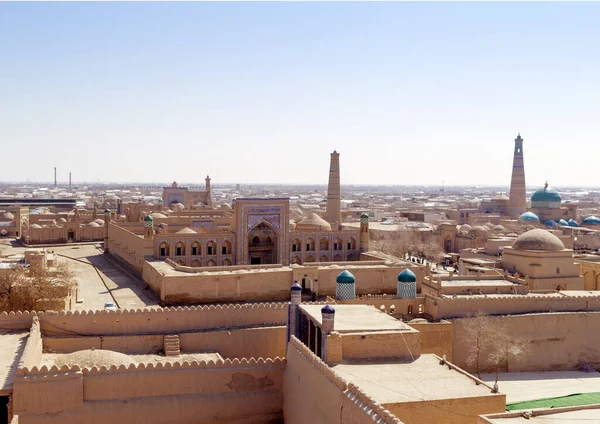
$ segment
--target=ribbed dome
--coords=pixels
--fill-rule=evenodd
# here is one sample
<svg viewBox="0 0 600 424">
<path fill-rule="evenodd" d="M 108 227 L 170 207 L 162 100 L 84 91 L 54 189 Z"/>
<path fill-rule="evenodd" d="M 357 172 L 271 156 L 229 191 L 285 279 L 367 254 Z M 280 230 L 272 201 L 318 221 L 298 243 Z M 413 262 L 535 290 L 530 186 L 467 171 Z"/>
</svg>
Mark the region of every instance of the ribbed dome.
<svg viewBox="0 0 600 424">
<path fill-rule="evenodd" d="M 297 223 L 296 227 L 296 231 L 331 231 L 331 225 L 326 221 L 315 213 L 311 213 L 308 217 L 304 218 Z"/>
<path fill-rule="evenodd" d="M 552 252 L 564 250 L 565 246 L 561 240 L 553 234 L 544 229 L 533 229 L 519 236 L 512 245 L 512 248 L 516 250 L 524 250 L 543 251 Z"/>
<path fill-rule="evenodd" d="M 575 220 L 571 219 L 570 220 L 569 218 L 568 225 L 572 227 L 576 227 L 580 226 L 578 224 Z"/>
<path fill-rule="evenodd" d="M 598 217 L 594 216 L 590 216 L 586 218 L 585 218 L 582 223 L 586 225 L 600 225 L 600 220 Z"/>
<path fill-rule="evenodd" d="M 355 278 L 353 274 L 346 270 L 344 270 L 337 276 L 336 281 L 339 284 L 354 284 L 355 282 Z"/>
<path fill-rule="evenodd" d="M 153 222 L 153 217 L 150 215 L 148 215 L 144 217 L 144 221 L 147 222 Z"/>
<path fill-rule="evenodd" d="M 415 274 L 409 269 L 408 268 L 399 273 L 399 274 L 397 278 L 398 282 L 416 282 L 417 278 Z"/>
<path fill-rule="evenodd" d="M 535 221 L 539 222 L 539 217 L 535 214 L 532 212 L 526 212 L 522 214 L 518 217 L 519 222 L 530 222 Z"/>
</svg>

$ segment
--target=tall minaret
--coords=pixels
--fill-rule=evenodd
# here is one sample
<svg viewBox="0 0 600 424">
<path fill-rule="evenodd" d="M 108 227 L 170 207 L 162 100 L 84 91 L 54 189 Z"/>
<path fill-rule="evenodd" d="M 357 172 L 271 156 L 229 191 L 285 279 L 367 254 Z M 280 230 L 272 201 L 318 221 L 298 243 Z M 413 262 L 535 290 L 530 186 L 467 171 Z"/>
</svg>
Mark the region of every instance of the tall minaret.
<svg viewBox="0 0 600 424">
<path fill-rule="evenodd" d="M 511 216 L 516 217 L 525 212 L 526 212 L 526 193 L 525 178 L 523 154 L 523 140 L 519 134 L 515 141 L 514 155 L 509 199 L 509 212 Z"/>
<path fill-rule="evenodd" d="M 205 181 L 205 190 L 207 194 L 206 195 L 206 202 L 209 207 L 212 206 L 211 187 L 211 180 L 209 176 L 210 175 L 207 175 Z"/>
<path fill-rule="evenodd" d="M 341 202 L 340 179 L 339 154 L 335 150 L 331 154 L 330 165 L 327 200 L 326 213 L 326 220 L 332 225 L 332 229 L 337 230 L 341 224 Z"/>
</svg>

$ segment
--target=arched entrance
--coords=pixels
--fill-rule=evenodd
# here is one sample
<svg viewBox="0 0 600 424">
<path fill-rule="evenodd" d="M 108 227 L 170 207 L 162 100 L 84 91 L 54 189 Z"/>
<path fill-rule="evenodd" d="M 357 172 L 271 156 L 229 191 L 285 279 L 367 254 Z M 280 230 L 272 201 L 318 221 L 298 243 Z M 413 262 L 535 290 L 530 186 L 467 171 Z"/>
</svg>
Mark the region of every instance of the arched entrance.
<svg viewBox="0 0 600 424">
<path fill-rule="evenodd" d="M 75 239 L 75 231 L 73 230 L 69 230 L 67 234 L 67 241 L 69 242 L 73 242 Z"/>
<path fill-rule="evenodd" d="M 248 262 L 253 265 L 268 264 L 275 264 L 279 263 L 278 247 L 279 241 L 279 235 L 277 231 L 266 222 L 262 221 L 248 232 Z"/>
</svg>

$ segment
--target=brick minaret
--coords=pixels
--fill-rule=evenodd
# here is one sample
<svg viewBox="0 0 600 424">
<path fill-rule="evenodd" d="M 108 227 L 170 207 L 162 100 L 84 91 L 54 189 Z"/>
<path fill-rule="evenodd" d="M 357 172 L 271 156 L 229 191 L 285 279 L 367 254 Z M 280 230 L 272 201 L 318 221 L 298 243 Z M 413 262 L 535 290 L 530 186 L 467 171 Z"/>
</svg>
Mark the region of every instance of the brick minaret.
<svg viewBox="0 0 600 424">
<path fill-rule="evenodd" d="M 511 216 L 516 217 L 525 212 L 526 212 L 526 195 L 525 178 L 523 154 L 523 140 L 519 134 L 515 141 L 514 155 L 509 200 L 509 212 Z"/>
<path fill-rule="evenodd" d="M 331 154 L 330 165 L 327 200 L 326 215 L 326 220 L 332 225 L 332 229 L 337 230 L 341 224 L 341 202 L 340 179 L 339 154 L 335 150 Z"/>
</svg>

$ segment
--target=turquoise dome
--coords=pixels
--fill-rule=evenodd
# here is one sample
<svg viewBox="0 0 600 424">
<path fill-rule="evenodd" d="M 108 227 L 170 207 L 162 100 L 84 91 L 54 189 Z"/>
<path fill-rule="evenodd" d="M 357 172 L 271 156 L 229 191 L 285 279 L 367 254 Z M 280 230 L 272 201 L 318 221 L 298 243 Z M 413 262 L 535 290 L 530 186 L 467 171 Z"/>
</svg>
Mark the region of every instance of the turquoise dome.
<svg viewBox="0 0 600 424">
<path fill-rule="evenodd" d="M 519 216 L 519 221 L 524 222 L 532 222 L 534 221 L 539 222 L 539 217 L 535 214 L 531 212 L 525 212 Z"/>
<path fill-rule="evenodd" d="M 339 284 L 354 284 L 355 282 L 355 278 L 353 274 L 346 270 L 344 270 L 337 276 L 336 281 Z"/>
<path fill-rule="evenodd" d="M 548 220 L 544 222 L 544 225 L 551 227 L 553 227 L 558 224 L 554 221 L 552 220 Z"/>
<path fill-rule="evenodd" d="M 594 216 L 590 216 L 586 218 L 585 218 L 582 223 L 586 225 L 600 225 L 600 220 L 598 217 Z"/>
<path fill-rule="evenodd" d="M 399 273 L 399 274 L 397 278 L 398 282 L 416 282 L 417 278 L 415 274 L 409 269 L 406 269 Z"/>
<path fill-rule="evenodd" d="M 561 218 L 558 222 L 559 225 L 564 226 L 569 226 L 569 224 L 566 220 L 562 219 Z"/>
<path fill-rule="evenodd" d="M 152 216 L 148 215 L 144 217 L 144 221 L 147 222 L 153 222 L 153 220 Z"/>
<path fill-rule="evenodd" d="M 560 194 L 556 191 L 548 187 L 547 183 L 544 188 L 539 189 L 535 191 L 531 197 L 531 208 L 559 208 L 562 200 Z"/>
<path fill-rule="evenodd" d="M 568 225 L 572 227 L 576 227 L 580 226 L 578 224 L 575 220 L 571 219 L 570 220 L 569 218 Z"/>
</svg>

